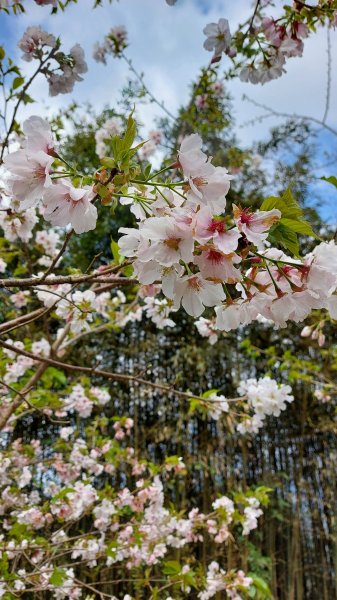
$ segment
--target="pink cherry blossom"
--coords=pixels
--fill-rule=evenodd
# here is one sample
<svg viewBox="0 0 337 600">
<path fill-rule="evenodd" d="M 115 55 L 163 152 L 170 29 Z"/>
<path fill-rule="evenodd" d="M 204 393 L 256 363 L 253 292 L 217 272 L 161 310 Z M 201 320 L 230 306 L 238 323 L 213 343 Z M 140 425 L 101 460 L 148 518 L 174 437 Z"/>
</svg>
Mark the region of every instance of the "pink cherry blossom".
<svg viewBox="0 0 337 600">
<path fill-rule="evenodd" d="M 281 218 L 281 212 L 277 209 L 273 209 L 269 211 L 258 211 L 254 213 L 248 209 L 242 209 L 233 204 L 233 210 L 234 218 L 239 230 L 244 233 L 247 239 L 259 247 L 263 241 L 267 238 L 270 227 Z"/>
<path fill-rule="evenodd" d="M 44 217 L 54 225 L 61 226 L 71 225 L 78 234 L 86 232 L 95 228 L 97 217 L 97 209 L 91 202 L 94 196 L 92 189 L 88 186 L 84 188 L 76 188 L 63 179 L 62 181 L 49 187 L 46 191 L 43 198 L 44 212 Z"/>
<path fill-rule="evenodd" d="M 236 250 L 238 246 L 238 241 L 241 235 L 237 228 L 227 229 L 225 220 L 220 218 L 213 217 L 210 208 L 206 207 L 201 208 L 197 215 L 195 230 L 195 238 L 198 242 L 203 243 L 212 240 L 214 246 L 221 252 L 225 254 L 230 254 Z"/>
<path fill-rule="evenodd" d="M 197 264 L 203 277 L 215 281 L 220 282 L 233 283 L 241 279 L 241 272 L 233 266 L 241 262 L 241 258 L 235 253 L 227 254 L 226 255 L 216 249 L 210 248 L 204 251 L 198 256 L 194 258 L 194 263 Z"/>
<path fill-rule="evenodd" d="M 4 159 L 4 163 L 10 174 L 10 183 L 13 195 L 21 201 L 20 208 L 23 210 L 31 207 L 37 204 L 44 194 L 47 189 L 53 184 L 50 176 L 51 166 L 54 159 L 43 151 L 39 151 L 33 154 L 27 155 L 23 149 L 10 154 Z"/>
<path fill-rule="evenodd" d="M 196 275 L 185 276 L 176 280 L 174 300 L 175 307 L 179 307 L 180 303 L 181 303 L 187 313 L 194 317 L 198 317 L 203 313 L 206 306 L 215 306 L 222 302 L 225 298 L 225 294 L 223 290 L 222 285 L 209 282 L 204 279 L 198 274 Z"/>
</svg>

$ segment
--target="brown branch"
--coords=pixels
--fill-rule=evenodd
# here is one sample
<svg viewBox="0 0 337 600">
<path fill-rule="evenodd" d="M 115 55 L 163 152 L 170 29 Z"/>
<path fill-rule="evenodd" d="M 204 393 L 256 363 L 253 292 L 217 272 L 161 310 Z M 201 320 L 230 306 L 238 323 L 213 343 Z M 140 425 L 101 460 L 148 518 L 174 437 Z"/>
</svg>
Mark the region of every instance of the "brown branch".
<svg viewBox="0 0 337 600">
<path fill-rule="evenodd" d="M 6 424 L 11 416 L 22 403 L 25 399 L 25 395 L 34 387 L 47 368 L 49 366 L 45 363 L 41 363 L 35 373 L 21 391 L 17 392 L 16 396 L 10 404 L 2 405 L 0 413 L 0 429 L 3 429 Z"/>
<path fill-rule="evenodd" d="M 206 403 L 207 399 L 189 392 L 184 392 L 176 389 L 172 386 L 153 382 L 140 378 L 137 376 L 105 371 L 104 370 L 65 363 L 58 360 L 37 355 L 25 350 L 19 349 L 12 345 L 0 339 L 0 345 L 9 350 L 17 354 L 22 355 L 44 364 L 53 366 L 66 370 L 74 372 L 81 372 L 86 373 L 90 376 L 94 375 L 108 379 L 125 383 L 133 382 L 142 385 L 163 391 L 167 393 L 173 393 L 189 400 L 194 399 L 198 399 Z M 242 397 L 228 400 L 227 401 L 233 402 L 242 401 Z"/>
<path fill-rule="evenodd" d="M 28 390 L 24 393 L 21 391 L 16 390 L 16 389 L 4 381 L 5 380 L 0 379 L 0 384 L 21 397 L 23 402 L 27 404 L 31 410 L 26 412 L 36 411 L 41 412 L 42 416 L 47 418 L 51 423 L 56 424 L 68 424 L 71 422 L 68 420 L 61 420 L 52 418 L 50 415 L 44 413 L 42 409 L 36 406 L 30 402 L 26 396 L 30 390 Z M 21 416 L 28 413 L 21 413 L 20 417 Z"/>
<path fill-rule="evenodd" d="M 136 279 L 132 279 L 119 277 L 112 278 L 99 273 L 95 273 L 90 275 L 73 275 L 49 277 L 50 278 L 38 277 L 24 278 L 18 279 L 14 278 L 0 279 L 0 288 L 22 288 L 35 287 L 41 285 L 53 285 L 69 283 L 72 284 L 77 284 L 86 282 L 112 284 L 116 286 L 138 283 Z"/>
<path fill-rule="evenodd" d="M 41 279 L 41 281 L 45 281 L 48 275 L 52 272 L 65 251 L 69 241 L 74 233 L 74 232 L 73 228 L 70 232 L 68 232 L 63 242 L 62 246 L 57 255 L 53 260 L 51 264 L 48 268 L 44 274 Z"/>
<path fill-rule="evenodd" d="M 17 394 L 11 403 L 2 407 L 0 411 L 0 430 L 3 429 L 6 424 L 11 416 L 22 403 L 24 401 L 23 397 L 31 391 L 35 386 L 41 377 L 48 367 L 48 363 L 44 362 L 41 362 L 36 371 L 24 387 L 24 388 L 17 392 Z M 67 325 L 64 329 L 62 334 L 54 343 L 51 349 L 52 353 L 56 352 L 64 340 L 67 335 L 71 325 Z M 8 349 L 13 350 L 14 345 L 6 344 Z"/>
<path fill-rule="evenodd" d="M 24 325 L 41 316 L 46 310 L 45 308 L 40 308 L 31 312 L 6 322 L 0 325 L 0 333 L 4 333 L 11 329 Z"/>
</svg>

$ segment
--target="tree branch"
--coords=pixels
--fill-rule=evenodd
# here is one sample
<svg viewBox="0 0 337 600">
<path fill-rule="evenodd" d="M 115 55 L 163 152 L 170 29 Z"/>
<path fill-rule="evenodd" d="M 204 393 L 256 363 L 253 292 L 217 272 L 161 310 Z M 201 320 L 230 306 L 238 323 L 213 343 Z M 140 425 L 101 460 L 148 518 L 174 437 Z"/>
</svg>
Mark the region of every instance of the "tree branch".
<svg viewBox="0 0 337 600">
<path fill-rule="evenodd" d="M 106 371 L 99 369 L 70 364 L 54 359 L 37 355 L 25 350 L 20 349 L 0 339 L 0 345 L 5 348 L 17 354 L 30 358 L 43 364 L 46 368 L 50 365 L 68 371 L 85 373 L 92 377 L 94 375 L 110 380 L 117 381 L 124 383 L 128 383 L 132 382 L 168 393 L 173 393 L 178 396 L 190 400 L 195 398 L 207 404 L 207 399 L 189 392 L 184 392 L 176 389 L 171 385 L 157 383 L 143 379 L 137 376 Z M 233 403 L 243 399 L 242 397 L 226 400 Z M 0 429 L 1 427 L 1 418 L 0 420 Z"/>
</svg>

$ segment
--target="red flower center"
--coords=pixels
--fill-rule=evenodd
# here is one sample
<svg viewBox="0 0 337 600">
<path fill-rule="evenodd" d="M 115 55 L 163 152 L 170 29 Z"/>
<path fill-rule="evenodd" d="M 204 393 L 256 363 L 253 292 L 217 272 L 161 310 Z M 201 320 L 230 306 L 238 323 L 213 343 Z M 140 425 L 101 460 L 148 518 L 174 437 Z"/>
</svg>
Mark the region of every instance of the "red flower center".
<svg viewBox="0 0 337 600">
<path fill-rule="evenodd" d="M 209 231 L 213 233 L 217 232 L 220 233 L 224 233 L 226 230 L 225 222 L 220 220 L 212 219 L 208 227 L 208 231 Z"/>
<path fill-rule="evenodd" d="M 253 218 L 253 214 L 249 209 L 245 209 L 241 211 L 240 219 L 241 223 L 245 224 L 249 224 L 252 220 Z"/>
<path fill-rule="evenodd" d="M 207 256 L 207 260 L 217 264 L 221 263 L 223 259 L 223 255 L 219 252 L 213 249 L 212 249 L 208 251 Z"/>
</svg>

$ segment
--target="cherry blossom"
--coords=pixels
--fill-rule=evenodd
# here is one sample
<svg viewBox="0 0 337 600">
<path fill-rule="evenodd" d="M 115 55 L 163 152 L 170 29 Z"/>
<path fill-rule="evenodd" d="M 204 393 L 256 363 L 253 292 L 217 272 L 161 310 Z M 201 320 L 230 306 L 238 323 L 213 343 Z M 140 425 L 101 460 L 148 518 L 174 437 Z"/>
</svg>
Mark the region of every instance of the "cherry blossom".
<svg viewBox="0 0 337 600">
<path fill-rule="evenodd" d="M 38 221 L 38 217 L 34 208 L 29 208 L 25 210 L 20 210 L 20 202 L 12 200 L 11 203 L 11 207 L 6 210 L 0 211 L 0 227 L 3 229 L 5 237 L 8 241 L 13 242 L 19 240 L 26 242 L 32 238 L 34 225 L 35 226 Z"/>
<path fill-rule="evenodd" d="M 5 167 L 11 172 L 10 183 L 13 195 L 21 201 L 20 208 L 22 210 L 35 206 L 44 194 L 47 188 L 53 184 L 50 176 L 51 166 L 54 159 L 43 151 L 39 151 L 28 155 L 25 150 L 18 150 L 5 157 L 4 161 Z"/>
<path fill-rule="evenodd" d="M 273 209 L 269 211 L 258 211 L 254 213 L 248 209 L 242 209 L 233 204 L 233 210 L 234 218 L 239 230 L 244 233 L 247 239 L 259 247 L 261 246 L 261 242 L 265 240 L 268 234 L 269 228 L 281 218 L 281 212 L 277 209 Z"/>
<path fill-rule="evenodd" d="M 187 197 L 190 201 L 192 205 L 196 205 L 204 204 L 209 206 L 215 215 L 224 212 L 226 204 L 226 196 L 229 190 L 231 177 L 224 167 L 215 167 L 211 164 L 210 159 L 201 149 L 202 143 L 200 136 L 195 134 L 186 137 L 182 142 L 178 153 L 180 165 L 187 180 Z"/>
<path fill-rule="evenodd" d="M 218 333 L 215 329 L 215 324 L 210 320 L 203 317 L 199 317 L 199 319 L 195 323 L 199 333 L 203 337 L 208 338 L 210 344 L 213 345 L 217 342 L 218 338 Z"/>
<path fill-rule="evenodd" d="M 181 303 L 188 314 L 195 317 L 199 317 L 203 312 L 205 306 L 215 306 L 225 299 L 225 294 L 221 285 L 220 284 L 212 283 L 204 279 L 199 275 L 191 275 L 177 279 L 175 286 L 174 304 L 177 309 Z"/>
<path fill-rule="evenodd" d="M 97 217 L 97 209 L 91 202 L 94 196 L 92 189 L 88 186 L 84 188 L 75 188 L 65 180 L 63 180 L 48 189 L 43 196 L 44 212 L 44 217 L 54 225 L 61 226 L 71 225 L 78 234 L 86 232 L 95 228 Z"/>
<path fill-rule="evenodd" d="M 211 23 L 206 26 L 203 31 L 207 37 L 204 43 L 204 47 L 206 50 L 213 51 L 214 49 L 214 56 L 216 57 L 221 56 L 222 52 L 226 52 L 230 48 L 231 42 L 231 36 L 229 26 L 227 19 L 221 18 L 218 23 Z"/>
<path fill-rule="evenodd" d="M 23 60 L 30 62 L 35 56 L 38 49 L 45 46 L 52 48 L 56 48 L 56 39 L 53 35 L 43 31 L 43 30 L 38 27 L 28 27 L 23 36 L 21 40 L 19 41 L 18 46 L 24 53 L 22 56 Z"/>
<path fill-rule="evenodd" d="M 7 266 L 7 264 L 3 258 L 0 258 L 0 273 L 5 273 Z"/>
<path fill-rule="evenodd" d="M 221 252 L 225 254 L 231 254 L 237 249 L 240 236 L 240 233 L 237 228 L 227 229 L 225 219 L 218 217 L 213 217 L 212 212 L 206 205 L 198 212 L 196 221 L 195 234 L 195 238 L 198 242 L 203 243 L 212 240 L 213 245 Z"/>
</svg>

